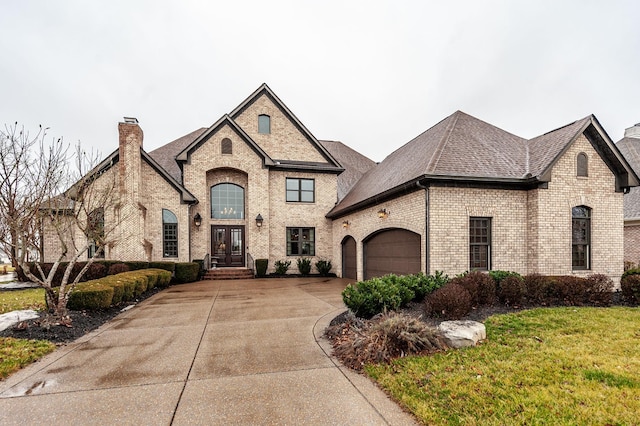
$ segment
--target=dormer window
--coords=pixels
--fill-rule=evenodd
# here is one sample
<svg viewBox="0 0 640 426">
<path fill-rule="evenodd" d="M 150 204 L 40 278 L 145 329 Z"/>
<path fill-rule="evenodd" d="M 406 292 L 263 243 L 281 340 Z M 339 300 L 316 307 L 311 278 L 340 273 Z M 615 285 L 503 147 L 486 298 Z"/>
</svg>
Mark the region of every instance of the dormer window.
<svg viewBox="0 0 640 426">
<path fill-rule="evenodd" d="M 582 152 L 578 154 L 576 162 L 577 174 L 578 177 L 588 177 L 588 158 L 586 154 Z"/>
<path fill-rule="evenodd" d="M 270 134 L 271 132 L 270 121 L 270 117 L 271 116 L 262 114 L 258 116 L 258 132 L 261 134 Z"/>
</svg>

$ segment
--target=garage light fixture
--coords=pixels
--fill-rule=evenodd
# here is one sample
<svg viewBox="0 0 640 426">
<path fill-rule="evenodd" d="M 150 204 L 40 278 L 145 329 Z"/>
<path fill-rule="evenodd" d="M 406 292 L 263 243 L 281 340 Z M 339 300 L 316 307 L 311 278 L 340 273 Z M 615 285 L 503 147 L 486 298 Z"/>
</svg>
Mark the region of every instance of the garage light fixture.
<svg viewBox="0 0 640 426">
<path fill-rule="evenodd" d="M 385 209 L 380 209 L 378 212 L 378 217 L 382 219 L 383 219 L 387 218 L 390 213 L 390 211 L 388 211 Z"/>
<path fill-rule="evenodd" d="M 343 228 L 345 228 L 345 229 L 349 227 L 349 221 L 347 220 L 343 221 L 342 224 Z"/>
</svg>

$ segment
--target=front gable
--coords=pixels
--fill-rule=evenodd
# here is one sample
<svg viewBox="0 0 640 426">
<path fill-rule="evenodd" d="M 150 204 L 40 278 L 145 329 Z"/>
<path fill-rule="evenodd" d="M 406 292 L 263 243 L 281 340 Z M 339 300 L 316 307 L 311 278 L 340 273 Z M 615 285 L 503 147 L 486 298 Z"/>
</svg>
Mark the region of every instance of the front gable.
<svg viewBox="0 0 640 426">
<path fill-rule="evenodd" d="M 223 128 L 228 128 L 232 133 L 236 135 L 238 140 L 245 144 L 261 159 L 263 166 L 271 166 L 275 164 L 271 158 L 259 145 L 254 142 L 252 138 L 227 115 L 225 115 L 205 131 L 188 146 L 184 149 L 176 156 L 176 160 L 184 174 L 183 164 L 190 164 L 192 155 L 205 144 L 213 140 L 214 136 L 218 134 Z"/>
<path fill-rule="evenodd" d="M 272 158 L 277 161 L 286 162 L 320 163 L 339 168 L 340 166 L 331 155 L 275 94 L 271 90 L 268 85 L 264 84 L 229 114 L 233 120 Z M 270 126 L 267 132 L 260 132 L 258 121 L 260 116 L 266 116 Z"/>
<path fill-rule="evenodd" d="M 546 163 L 544 168 L 537 177 L 539 181 L 546 183 L 551 181 L 554 169 L 561 158 L 568 154 L 577 141 L 583 138 L 587 140 L 599 158 L 598 161 L 604 162 L 610 171 L 615 177 L 615 192 L 628 192 L 629 188 L 640 185 L 640 180 L 624 157 L 602 128 L 594 115 L 574 124 L 580 125 L 573 135 L 565 140 L 563 144 L 558 144 L 556 154 Z M 550 132 L 551 135 L 556 132 Z"/>
</svg>

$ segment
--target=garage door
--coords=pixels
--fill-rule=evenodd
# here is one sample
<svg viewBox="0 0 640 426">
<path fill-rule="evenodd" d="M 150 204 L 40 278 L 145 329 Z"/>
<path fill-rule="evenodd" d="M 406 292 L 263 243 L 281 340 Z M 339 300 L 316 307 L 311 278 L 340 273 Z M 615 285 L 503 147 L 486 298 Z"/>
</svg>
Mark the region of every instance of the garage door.
<svg viewBox="0 0 640 426">
<path fill-rule="evenodd" d="M 399 275 L 419 273 L 421 269 L 421 240 L 420 235 L 407 230 L 397 229 L 393 229 L 380 232 L 368 238 L 364 243 L 364 261 L 365 279 L 381 276 L 392 273 Z"/>
<path fill-rule="evenodd" d="M 342 277 L 345 278 L 357 279 L 357 271 L 356 248 L 356 243 L 353 237 L 347 235 L 342 243 L 342 267 L 343 265 Z"/>
</svg>

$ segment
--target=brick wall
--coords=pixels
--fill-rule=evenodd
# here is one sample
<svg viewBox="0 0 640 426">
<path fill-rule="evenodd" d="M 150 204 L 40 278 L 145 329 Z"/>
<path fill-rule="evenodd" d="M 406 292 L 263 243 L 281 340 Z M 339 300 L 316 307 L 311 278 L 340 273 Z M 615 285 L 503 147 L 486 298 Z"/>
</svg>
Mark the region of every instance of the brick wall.
<svg viewBox="0 0 640 426">
<path fill-rule="evenodd" d="M 551 179 L 547 189 L 536 189 L 537 194 L 531 197 L 530 204 L 535 205 L 529 216 L 533 224 L 537 224 L 537 240 L 531 236 L 530 243 L 535 249 L 538 258 L 529 265 L 529 271 L 545 274 L 566 274 L 587 275 L 593 273 L 604 273 L 618 281 L 623 269 L 623 193 L 615 193 L 615 177 L 586 138 L 580 135 L 553 167 Z M 591 228 L 591 271 L 573 271 L 571 262 L 572 238 L 572 207 L 583 205 L 592 209 Z M 588 177 L 576 177 L 576 157 L 582 151 L 588 156 Z"/>
<path fill-rule="evenodd" d="M 637 243 L 640 241 L 640 224 L 625 224 L 624 229 L 624 262 L 631 262 L 637 265 L 640 264 L 640 244 Z"/>
<path fill-rule="evenodd" d="M 527 272 L 527 246 L 526 242 L 527 218 L 527 191 L 442 187 L 433 187 L 429 189 L 430 198 L 430 273 L 437 271 L 444 271 L 451 276 L 470 270 L 469 247 L 469 217 L 491 217 L 491 269 L 516 271 L 523 274 Z"/>
<path fill-rule="evenodd" d="M 356 242 L 357 270 L 357 276 L 360 281 L 364 276 L 363 263 L 363 241 L 373 234 L 381 230 L 395 228 L 408 230 L 421 235 L 421 246 L 422 270 L 425 270 L 426 264 L 424 253 L 426 253 L 426 246 L 425 195 L 422 189 L 397 198 L 334 220 L 332 225 L 333 235 L 333 247 L 331 260 L 333 267 L 332 272 L 342 276 L 342 248 L 341 243 L 347 235 L 354 238 Z M 385 218 L 380 218 L 377 213 L 382 207 L 391 213 Z M 349 222 L 347 228 L 343 227 L 344 220 Z"/>
<path fill-rule="evenodd" d="M 321 162 L 327 161 L 311 143 L 271 100 L 268 96 L 263 94 L 258 98 L 234 120 L 240 126 L 272 159 L 281 160 L 289 160 Z M 271 134 L 258 134 L 258 118 L 260 114 L 270 115 L 271 129 Z"/>
</svg>

